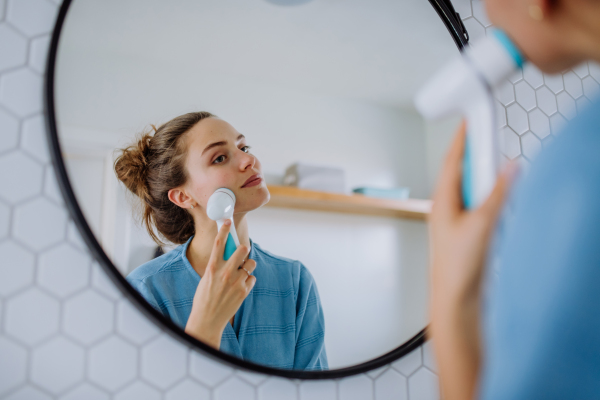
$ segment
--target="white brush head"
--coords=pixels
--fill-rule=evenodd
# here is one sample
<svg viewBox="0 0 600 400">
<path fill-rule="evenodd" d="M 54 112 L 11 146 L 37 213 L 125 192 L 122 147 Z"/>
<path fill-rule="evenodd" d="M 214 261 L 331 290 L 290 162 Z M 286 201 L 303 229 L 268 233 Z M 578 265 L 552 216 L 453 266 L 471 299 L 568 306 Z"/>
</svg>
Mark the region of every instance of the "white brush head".
<svg viewBox="0 0 600 400">
<path fill-rule="evenodd" d="M 207 214 L 210 219 L 216 221 L 231 218 L 233 215 L 236 198 L 232 191 L 226 188 L 218 188 L 211 196 L 208 201 L 207 208 Z"/>
</svg>

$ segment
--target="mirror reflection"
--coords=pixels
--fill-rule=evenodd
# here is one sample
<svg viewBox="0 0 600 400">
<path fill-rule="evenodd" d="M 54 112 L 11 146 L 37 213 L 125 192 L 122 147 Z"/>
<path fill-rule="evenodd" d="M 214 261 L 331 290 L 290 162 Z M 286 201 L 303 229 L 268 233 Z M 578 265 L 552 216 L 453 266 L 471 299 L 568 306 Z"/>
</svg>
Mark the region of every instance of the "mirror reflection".
<svg viewBox="0 0 600 400">
<path fill-rule="evenodd" d="M 434 124 L 424 121 L 411 106 L 414 93 L 439 65 L 459 51 L 433 7 L 426 1 L 311 0 L 295 4 L 263 0 L 181 0 L 166 2 L 155 0 L 74 0 L 66 19 L 57 54 L 56 101 L 59 137 L 71 184 L 90 227 L 112 262 L 149 304 L 187 332 L 210 346 L 248 361 L 283 369 L 322 370 L 346 367 L 371 360 L 399 347 L 427 325 L 427 215 L 432 188 L 456 120 Z"/>
</svg>

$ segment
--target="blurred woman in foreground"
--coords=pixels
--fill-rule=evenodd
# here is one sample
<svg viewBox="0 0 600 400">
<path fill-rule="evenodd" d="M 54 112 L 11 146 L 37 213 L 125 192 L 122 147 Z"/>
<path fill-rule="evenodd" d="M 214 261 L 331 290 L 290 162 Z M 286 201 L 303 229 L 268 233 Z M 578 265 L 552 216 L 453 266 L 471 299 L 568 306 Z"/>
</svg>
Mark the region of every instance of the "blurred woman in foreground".
<svg viewBox="0 0 600 400">
<path fill-rule="evenodd" d="M 500 177 L 492 194 L 480 208 L 470 212 L 463 209 L 460 189 L 462 156 L 464 145 L 464 125 L 460 128 L 449 153 L 436 192 L 431 220 L 432 266 L 431 333 L 439 369 L 442 397 L 446 400 L 461 399 L 577 399 L 600 398 L 600 231 L 600 102 L 597 98 L 583 113 L 569 124 L 553 143 L 542 152 L 508 194 L 515 168 L 511 165 Z M 600 61 L 600 0 L 486 0 L 486 8 L 491 22 L 509 35 L 530 62 L 546 73 L 557 73 L 586 61 Z M 496 223 L 506 197 L 509 197 L 511 218 Z M 497 276 L 486 261 L 498 259 Z M 482 286 L 486 287 L 486 299 L 482 298 Z"/>
</svg>

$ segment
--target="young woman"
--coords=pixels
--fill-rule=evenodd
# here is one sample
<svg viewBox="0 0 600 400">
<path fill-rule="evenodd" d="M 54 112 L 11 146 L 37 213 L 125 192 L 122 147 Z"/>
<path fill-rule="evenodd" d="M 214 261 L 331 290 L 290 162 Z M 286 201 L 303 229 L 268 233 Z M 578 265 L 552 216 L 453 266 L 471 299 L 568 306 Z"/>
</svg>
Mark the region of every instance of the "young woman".
<svg viewBox="0 0 600 400">
<path fill-rule="evenodd" d="M 488 256 L 488 245 L 514 169 L 510 169 L 501 176 L 494 191 L 480 208 L 471 212 L 463 211 L 460 191 L 461 165 L 464 143 L 464 125 L 460 130 L 448 155 L 434 201 L 431 225 L 433 253 L 431 303 L 431 331 L 444 399 L 600 399 L 600 319 L 597 314 L 600 303 L 600 116 L 600 101 L 597 99 L 541 153 L 511 192 L 510 219 L 503 219 L 494 241 L 494 252 Z M 556 73 L 585 61 L 600 61 L 600 0 L 487 0 L 485 4 L 491 22 L 509 35 L 531 63 L 548 73 Z M 483 273 L 486 259 L 500 260 L 495 269 L 497 275 Z M 482 279 L 485 275 L 491 291 L 482 309 Z M 600 79 L 593 69 L 588 79 Z M 479 315 L 481 311 L 485 317 L 480 329 Z M 597 83 L 588 80 L 589 88 L 598 87 Z"/>
<path fill-rule="evenodd" d="M 316 285 L 310 273 L 301 262 L 277 256 L 263 249 L 249 238 L 246 214 L 268 203 L 270 196 L 262 175 L 260 161 L 250 153 L 245 137 L 226 122 L 207 112 L 194 112 L 177 117 L 161 126 L 153 134 L 144 134 L 134 145 L 122 150 L 114 165 L 117 176 L 143 203 L 143 220 L 151 237 L 160 244 L 163 238 L 181 246 L 137 268 L 126 278 L 152 306 L 194 337 L 215 348 L 248 361 L 284 369 L 320 370 L 328 368 L 324 339 L 324 318 Z M 227 261 L 223 260 L 224 247 L 230 226 L 227 222 L 218 233 L 215 221 L 208 219 L 206 208 L 208 200 L 215 190 L 224 187 L 232 190 L 236 197 L 234 222 L 241 245 Z"/>
</svg>

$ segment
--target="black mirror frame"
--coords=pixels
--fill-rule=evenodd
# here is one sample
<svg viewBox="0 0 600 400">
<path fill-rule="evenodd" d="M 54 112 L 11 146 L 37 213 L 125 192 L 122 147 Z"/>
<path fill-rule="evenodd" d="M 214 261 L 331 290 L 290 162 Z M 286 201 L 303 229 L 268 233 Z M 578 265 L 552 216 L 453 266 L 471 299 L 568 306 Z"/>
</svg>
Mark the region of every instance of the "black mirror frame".
<svg viewBox="0 0 600 400">
<path fill-rule="evenodd" d="M 384 355 L 363 363 L 348 367 L 333 370 L 319 371 L 285 370 L 272 368 L 246 361 L 219 351 L 188 335 L 180 328 L 149 305 L 141 295 L 128 283 L 103 250 L 90 228 L 77 201 L 66 170 L 58 137 L 55 110 L 55 95 L 54 80 L 58 47 L 61 31 L 72 0 L 64 0 L 59 11 L 52 35 L 44 79 L 44 102 L 47 132 L 47 138 L 55 173 L 67 208 L 87 246 L 113 282 L 138 309 L 163 330 L 189 347 L 200 349 L 204 354 L 217 361 L 223 361 L 233 367 L 260 373 L 295 379 L 330 379 L 341 378 L 370 371 L 388 364 L 409 353 L 424 343 L 427 327 L 400 346 Z M 467 45 L 469 38 L 460 17 L 455 11 L 450 0 L 429 0 L 445 25 L 460 51 Z"/>
</svg>

